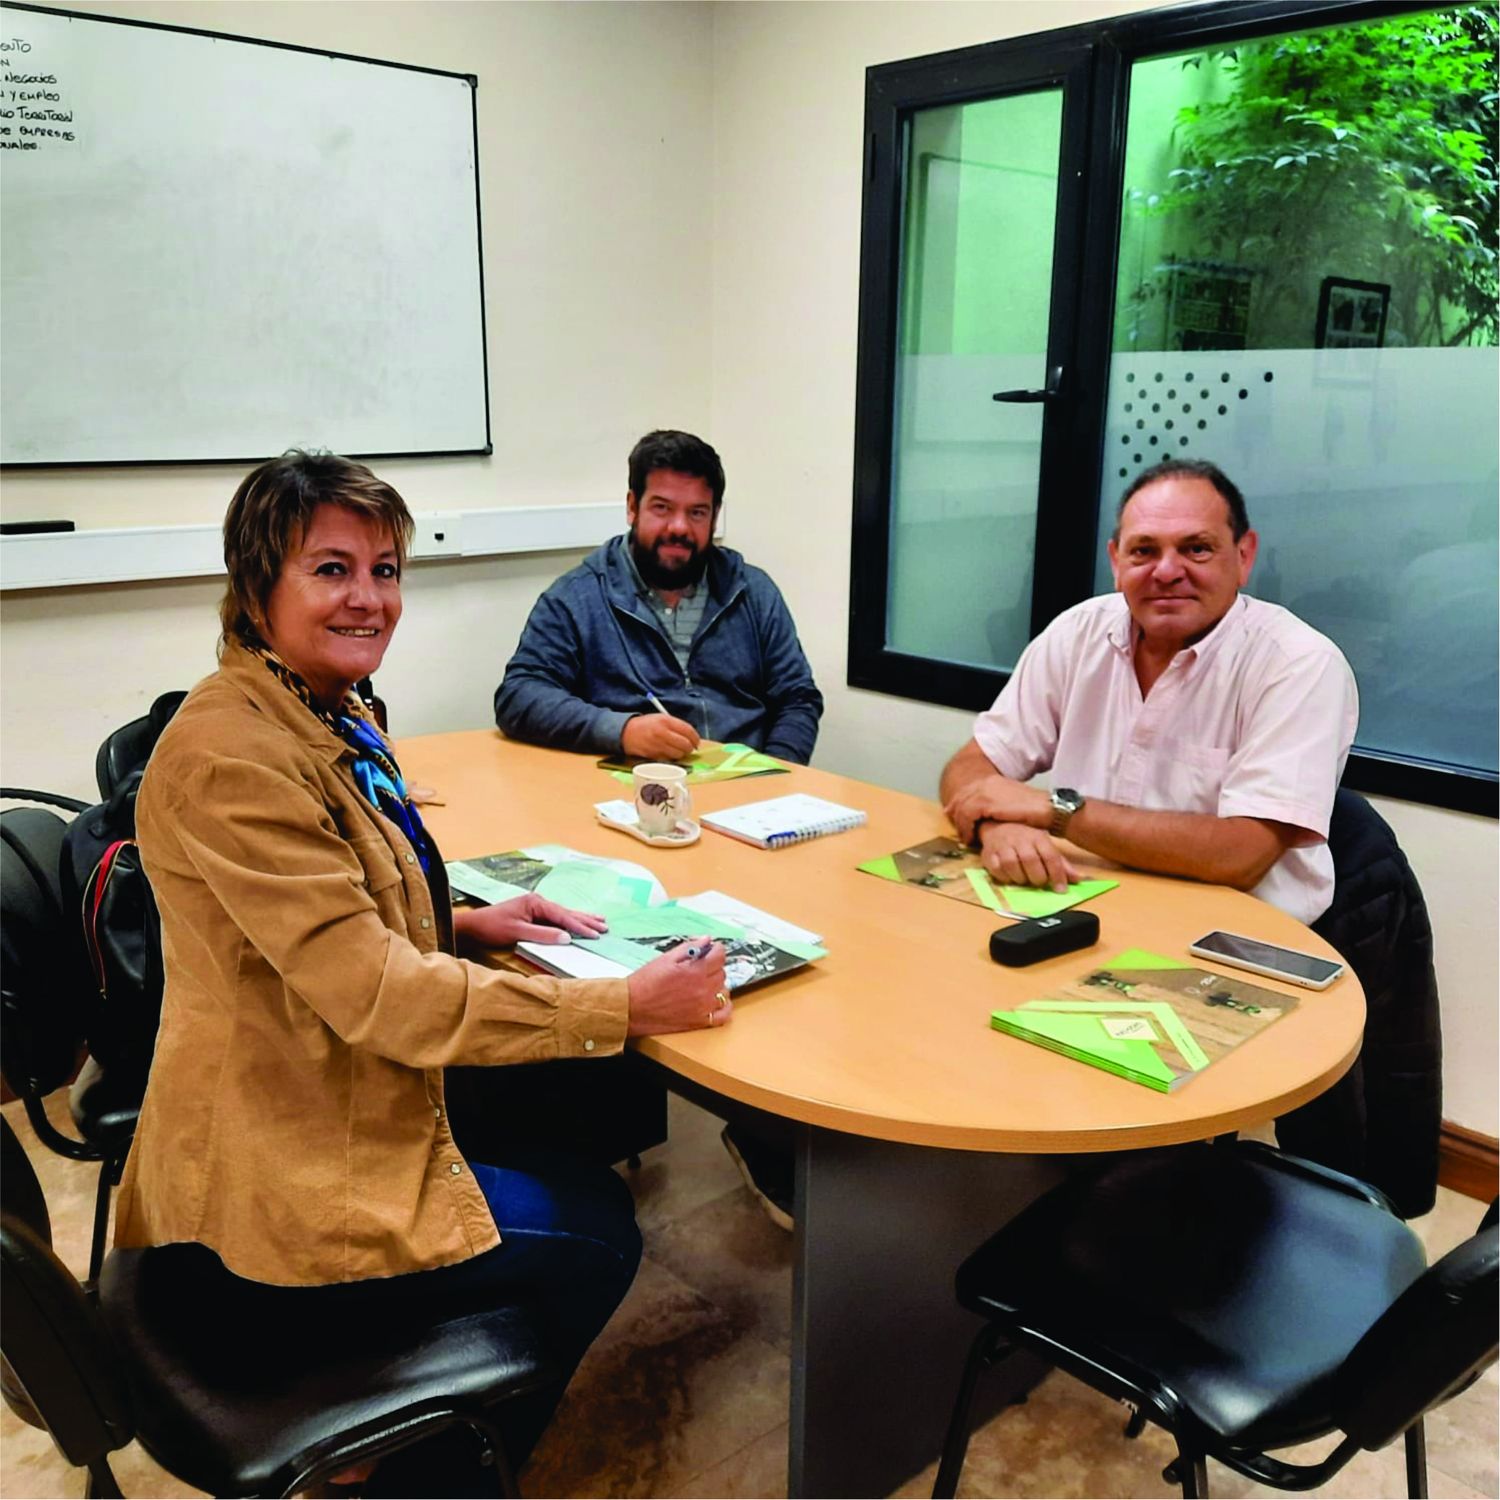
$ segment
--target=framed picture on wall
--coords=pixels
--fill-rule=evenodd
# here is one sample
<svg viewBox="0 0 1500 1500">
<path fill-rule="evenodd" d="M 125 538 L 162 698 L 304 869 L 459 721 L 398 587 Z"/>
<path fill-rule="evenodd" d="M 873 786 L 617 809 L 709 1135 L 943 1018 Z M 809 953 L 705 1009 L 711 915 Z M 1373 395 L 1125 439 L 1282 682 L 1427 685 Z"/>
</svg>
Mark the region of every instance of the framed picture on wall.
<svg viewBox="0 0 1500 1500">
<path fill-rule="evenodd" d="M 1241 350 L 1246 348 L 1253 273 L 1245 268 L 1205 262 L 1180 262 L 1169 266 L 1166 348 L 1183 351 L 1220 350 Z"/>
<path fill-rule="evenodd" d="M 1330 277 L 1322 280 L 1316 324 L 1315 347 L 1322 349 L 1357 349 L 1380 348 L 1383 344 L 1391 291 L 1390 285 Z"/>
</svg>

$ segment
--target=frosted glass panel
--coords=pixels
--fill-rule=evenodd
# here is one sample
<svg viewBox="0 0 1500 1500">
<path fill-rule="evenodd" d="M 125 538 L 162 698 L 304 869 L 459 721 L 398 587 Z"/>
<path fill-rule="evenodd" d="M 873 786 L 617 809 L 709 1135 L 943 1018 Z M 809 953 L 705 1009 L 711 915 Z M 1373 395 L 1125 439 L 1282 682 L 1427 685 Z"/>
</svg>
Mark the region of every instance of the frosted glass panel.
<svg viewBox="0 0 1500 1500">
<path fill-rule="evenodd" d="M 1216 461 L 1244 491 L 1261 551 L 1248 592 L 1288 607 L 1338 642 L 1356 671 L 1362 703 L 1356 748 L 1491 773 L 1497 770 L 1497 491 L 1500 481 L 1493 200 L 1496 79 L 1494 11 L 1467 7 L 1394 16 L 1136 63 L 1132 68 L 1119 267 L 1101 497 L 1101 540 L 1112 532 L 1117 499 L 1135 472 L 1170 455 Z M 1113 586 L 1101 545 L 1096 584 Z"/>
<path fill-rule="evenodd" d="M 909 126 L 896 392 L 887 645 L 894 650 L 957 663 L 1010 667 L 1028 639 L 1042 406 L 995 404 L 994 391 L 1044 385 L 1062 92 L 1049 90 L 918 112 Z"/>
<path fill-rule="evenodd" d="M 1500 399 L 1495 349 L 1311 350 L 1115 355 L 1111 380 L 1101 537 L 1113 530 L 1116 503 L 1135 468 L 1171 454 L 1210 458 L 1243 489 L 1261 549 L 1247 592 L 1287 607 L 1337 641 L 1355 671 L 1362 700 L 1358 747 L 1488 771 L 1497 769 L 1497 489 L 1500 485 L 1495 418 Z M 1102 555 L 1096 579 L 1101 591 L 1114 586 Z"/>
</svg>

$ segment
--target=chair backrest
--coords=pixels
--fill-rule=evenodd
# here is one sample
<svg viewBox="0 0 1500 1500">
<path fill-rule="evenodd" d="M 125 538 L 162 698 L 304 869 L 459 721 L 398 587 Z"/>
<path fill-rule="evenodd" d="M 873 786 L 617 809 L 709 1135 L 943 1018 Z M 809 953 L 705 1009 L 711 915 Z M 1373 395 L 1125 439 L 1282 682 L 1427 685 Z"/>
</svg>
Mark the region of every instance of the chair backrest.
<svg viewBox="0 0 1500 1500">
<path fill-rule="evenodd" d="M 1360 1061 L 1340 1083 L 1278 1125 L 1278 1138 L 1289 1151 L 1319 1159 L 1375 1183 L 1392 1198 L 1404 1218 L 1426 1213 L 1435 1202 L 1441 1128 L 1441 1028 L 1431 924 L 1420 885 L 1390 826 L 1361 795 L 1341 787 L 1335 797 L 1327 839 L 1336 874 L 1333 903 L 1311 926 L 1346 958 L 1365 992 L 1368 1012 Z"/>
<path fill-rule="evenodd" d="M 0 1070 L 14 1092 L 28 1101 L 43 1097 L 71 1078 L 83 1041 L 83 1014 L 87 998 L 79 932 L 64 910 L 59 881 L 60 861 L 67 825 L 56 815 L 41 808 L 13 808 L 0 812 L 0 1028 Z"/>
<path fill-rule="evenodd" d="M 1500 1303 L 1500 1232 L 1490 1214 L 1480 1230 L 1416 1279 L 1366 1333 L 1341 1369 L 1332 1407 L 1340 1427 L 1367 1449 L 1378 1449 L 1405 1431 L 1414 1421 L 1458 1391 L 1496 1359 Z"/>
<path fill-rule="evenodd" d="M 5 1365 L 0 1388 L 8 1405 L 25 1421 L 44 1425 L 69 1463 L 87 1466 L 130 1441 L 134 1434 L 128 1392 L 120 1373 L 120 1361 L 96 1308 L 51 1248 L 44 1196 L 31 1164 L 8 1122 L 0 1116 L 0 1168 L 0 1270 L 4 1286 L 4 1316 L 0 1323 L 0 1350 Z"/>
<path fill-rule="evenodd" d="M 101 745 L 96 757 L 96 778 L 102 800 L 110 799 L 120 784 L 134 771 L 143 770 L 160 734 L 186 696 L 184 690 L 160 694 L 146 715 L 132 721 L 111 733 Z"/>
</svg>

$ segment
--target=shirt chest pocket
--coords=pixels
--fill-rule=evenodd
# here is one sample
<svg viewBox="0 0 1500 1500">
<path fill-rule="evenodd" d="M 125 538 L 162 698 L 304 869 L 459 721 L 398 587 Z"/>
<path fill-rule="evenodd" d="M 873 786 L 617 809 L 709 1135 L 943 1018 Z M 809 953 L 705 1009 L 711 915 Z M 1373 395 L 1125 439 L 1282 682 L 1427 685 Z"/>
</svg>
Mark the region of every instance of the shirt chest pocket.
<svg viewBox="0 0 1500 1500">
<path fill-rule="evenodd" d="M 1179 741 L 1166 741 L 1161 748 L 1166 794 L 1165 807 L 1178 811 L 1216 815 L 1231 753 L 1229 749 Z"/>
<path fill-rule="evenodd" d="M 403 878 L 395 854 L 385 840 L 376 835 L 351 838 L 348 842 L 363 871 L 363 884 L 384 912 L 389 904 L 399 910 L 399 892 L 394 889 L 401 886 Z"/>
</svg>

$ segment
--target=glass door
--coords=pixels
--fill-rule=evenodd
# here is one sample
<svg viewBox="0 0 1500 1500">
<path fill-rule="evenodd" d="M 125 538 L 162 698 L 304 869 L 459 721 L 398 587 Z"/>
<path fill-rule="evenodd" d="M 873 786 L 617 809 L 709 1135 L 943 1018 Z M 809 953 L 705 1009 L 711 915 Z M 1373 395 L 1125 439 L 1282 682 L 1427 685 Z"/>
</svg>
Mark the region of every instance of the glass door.
<svg viewBox="0 0 1500 1500">
<path fill-rule="evenodd" d="M 900 653 L 1009 670 L 1030 636 L 1033 565 L 1044 418 L 1049 394 L 1048 338 L 1057 212 L 1062 89 L 1049 89 L 915 111 L 907 123 L 893 444 L 887 645 Z"/>
<path fill-rule="evenodd" d="M 886 264 L 862 270 L 861 387 L 882 393 L 860 411 L 886 415 L 883 429 L 865 422 L 856 442 L 855 580 L 852 599 L 851 682 L 892 690 L 906 674 L 943 678 L 949 702 L 972 695 L 975 683 L 1011 668 L 1042 617 L 1051 618 L 1053 588 L 1038 585 L 1034 563 L 1051 514 L 1048 486 L 1066 485 L 1077 385 L 1073 354 L 1079 315 L 1083 172 L 1063 169 L 1087 135 L 1089 78 L 1086 54 L 1060 47 L 997 69 L 990 60 L 972 85 L 948 63 L 945 99 L 925 89 L 918 104 L 890 98 L 886 134 L 871 132 L 871 194 L 888 194 L 892 254 Z"/>
</svg>

